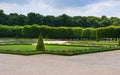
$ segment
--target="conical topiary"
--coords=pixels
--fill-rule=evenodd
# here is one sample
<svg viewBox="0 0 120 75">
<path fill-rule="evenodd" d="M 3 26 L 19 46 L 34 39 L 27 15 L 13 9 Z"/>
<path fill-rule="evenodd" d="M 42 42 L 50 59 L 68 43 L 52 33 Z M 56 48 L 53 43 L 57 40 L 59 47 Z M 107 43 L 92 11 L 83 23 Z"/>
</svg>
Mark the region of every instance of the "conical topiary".
<svg viewBox="0 0 120 75">
<path fill-rule="evenodd" d="M 39 37 L 36 48 L 37 51 L 45 51 L 45 48 L 42 36 L 40 33 Z"/>
<path fill-rule="evenodd" d="M 118 46 L 120 46 L 120 37 L 118 40 Z"/>
</svg>

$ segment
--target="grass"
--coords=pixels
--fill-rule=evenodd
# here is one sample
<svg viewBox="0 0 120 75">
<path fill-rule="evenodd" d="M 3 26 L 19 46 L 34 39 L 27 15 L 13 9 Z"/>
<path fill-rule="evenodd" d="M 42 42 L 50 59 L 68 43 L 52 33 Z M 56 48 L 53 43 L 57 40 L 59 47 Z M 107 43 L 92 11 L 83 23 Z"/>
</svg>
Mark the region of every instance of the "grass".
<svg viewBox="0 0 120 75">
<path fill-rule="evenodd" d="M 0 50 L 7 50 L 18 51 L 16 50 L 25 51 L 35 51 L 35 46 L 31 45 L 0 45 Z"/>
<path fill-rule="evenodd" d="M 37 39 L 27 39 L 23 38 L 17 39 L 13 38 L 9 39 L 11 38 L 0 38 L 0 44 L 30 44 L 38 42 L 37 41 Z"/>
<path fill-rule="evenodd" d="M 0 45 L 0 50 L 9 50 L 18 51 L 16 50 L 25 51 L 35 51 L 36 46 L 34 45 Z M 68 46 L 62 45 L 64 46 L 59 45 L 61 46 L 57 45 L 45 45 L 46 50 L 77 50 L 84 49 L 88 49 L 90 47 L 80 47 L 72 46 Z"/>
<path fill-rule="evenodd" d="M 45 47 L 46 51 L 42 52 L 44 51 L 37 51 L 35 50 L 36 46 L 34 45 L 29 44 L 32 43 L 33 43 L 37 40 L 35 39 L 32 40 L 28 39 L 12 39 L 13 41 L 12 43 L 10 38 L 6 39 L 2 38 L 4 39 L 0 39 L 4 41 L 5 39 L 5 41 L 10 40 L 10 41 L 6 43 L 6 41 L 4 44 L 0 44 L 0 53 L 18 54 L 23 55 L 28 55 L 41 54 L 45 53 L 50 54 L 68 55 L 75 55 L 82 54 L 91 53 L 102 52 L 106 51 L 119 50 L 120 48 L 120 47 L 116 46 L 119 44 L 117 42 L 105 41 L 95 42 L 97 41 L 69 41 L 67 45 L 63 44 L 64 45 L 52 44 L 46 44 Z"/>
<path fill-rule="evenodd" d="M 53 51 L 54 49 L 54 53 L 56 51 L 58 51 L 56 52 L 61 51 L 60 54 L 62 51 L 63 50 L 76 50 L 83 49 L 87 49 L 87 47 L 80 47 L 66 46 L 52 45 L 45 45 L 46 51 L 47 52 L 37 51 L 35 50 L 36 46 L 32 45 L 0 45 L 0 53 L 4 53 L 13 54 L 28 55 L 31 55 L 45 53 L 53 53 Z"/>
<path fill-rule="evenodd" d="M 73 45 L 86 46 L 110 46 L 110 45 L 114 46 L 118 45 L 118 42 L 114 41 L 115 42 L 111 41 L 102 41 L 98 42 L 94 41 L 70 41 L 67 43 L 71 43 L 69 44 Z"/>
<path fill-rule="evenodd" d="M 119 47 L 114 48 L 104 47 L 83 47 L 73 46 L 69 46 L 61 45 L 63 46 L 55 45 L 45 45 L 46 51 L 45 52 L 41 51 L 36 51 L 35 48 L 37 46 L 31 45 L 0 45 L 0 53 L 5 53 L 14 54 L 27 55 L 42 54 L 43 53 L 52 54 L 67 55 L 74 55 L 81 54 L 92 53 L 99 52 L 108 51 L 120 49 Z"/>
</svg>

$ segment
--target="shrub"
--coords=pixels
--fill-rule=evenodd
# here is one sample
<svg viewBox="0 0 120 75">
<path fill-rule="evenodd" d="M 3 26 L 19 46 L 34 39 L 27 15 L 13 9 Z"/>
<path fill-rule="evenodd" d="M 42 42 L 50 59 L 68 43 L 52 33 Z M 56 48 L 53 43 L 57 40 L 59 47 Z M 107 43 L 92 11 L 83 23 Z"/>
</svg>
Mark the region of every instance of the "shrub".
<svg viewBox="0 0 120 75">
<path fill-rule="evenodd" d="M 120 37 L 118 40 L 118 46 L 120 46 Z"/>
<path fill-rule="evenodd" d="M 38 25 L 28 26 L 28 25 L 23 28 L 23 32 L 21 33 L 23 33 L 23 37 L 28 38 L 37 38 L 37 37 L 39 34 L 40 33 Z"/>
<path fill-rule="evenodd" d="M 6 26 L 0 25 L 0 37 L 17 37 L 15 36 L 20 37 L 22 37 L 21 31 L 22 33 L 22 27 L 18 26 Z"/>
<path fill-rule="evenodd" d="M 45 38 L 47 36 L 49 38 L 53 38 L 55 39 L 58 38 L 56 39 L 61 38 L 63 39 L 68 38 L 91 38 L 95 39 L 96 37 L 101 38 L 120 38 L 120 26 L 111 26 L 107 27 L 93 28 L 88 28 L 72 27 L 58 27 L 42 26 L 44 25 L 40 26 L 35 24 L 35 25 L 17 26 L 10 26 L 0 25 L 0 37 L 12 37 L 16 38 L 14 37 L 20 38 L 18 37 L 29 38 L 37 38 L 39 34 L 39 33 L 44 34 L 41 36 Z"/>
<path fill-rule="evenodd" d="M 86 38 L 96 38 L 96 29 L 92 28 L 87 28 L 83 30 L 83 37 Z"/>
<path fill-rule="evenodd" d="M 73 33 L 72 38 L 82 38 L 83 36 L 83 28 L 78 27 L 74 27 L 73 29 L 72 27 Z"/>
<path fill-rule="evenodd" d="M 45 51 L 45 47 L 44 44 L 41 33 L 39 36 L 39 37 L 36 48 L 37 51 Z"/>
</svg>

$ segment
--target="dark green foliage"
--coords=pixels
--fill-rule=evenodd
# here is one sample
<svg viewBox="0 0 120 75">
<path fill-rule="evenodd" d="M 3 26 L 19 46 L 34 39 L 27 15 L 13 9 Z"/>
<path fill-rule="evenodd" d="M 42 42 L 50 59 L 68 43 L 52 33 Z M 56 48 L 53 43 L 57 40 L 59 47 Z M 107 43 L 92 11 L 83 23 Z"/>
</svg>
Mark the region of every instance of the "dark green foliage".
<svg viewBox="0 0 120 75">
<path fill-rule="evenodd" d="M 23 35 L 24 37 L 35 37 L 39 35 L 39 33 L 42 33 L 43 34 L 43 37 L 46 37 L 47 36 L 48 38 L 71 38 L 74 37 L 75 34 L 73 35 L 73 31 L 75 30 L 71 28 L 67 28 L 67 27 L 59 27 L 59 28 L 56 28 L 56 27 L 47 27 L 47 26 L 35 26 L 35 25 L 34 26 L 26 26 L 23 28 Z M 31 33 L 30 35 L 29 33 Z M 29 28 L 29 29 L 28 29 Z M 80 32 L 80 31 L 79 31 Z M 75 32 L 74 33 L 75 33 Z M 76 35 L 77 35 L 77 34 Z"/>
<path fill-rule="evenodd" d="M 97 34 L 99 38 L 119 38 L 120 36 L 120 27 L 118 26 L 108 26 L 110 27 L 105 27 L 97 28 Z"/>
<path fill-rule="evenodd" d="M 39 37 L 36 48 L 37 51 L 45 51 L 45 48 L 42 36 L 40 33 Z"/>
<path fill-rule="evenodd" d="M 83 28 L 77 27 L 76 27 L 72 28 L 73 33 L 72 31 L 73 35 L 72 33 L 72 38 L 82 38 L 83 36 Z"/>
<path fill-rule="evenodd" d="M 48 37 L 48 38 L 59 39 L 72 39 L 76 38 L 74 39 L 89 38 L 98 40 L 96 39 L 100 38 L 98 39 L 103 38 L 113 38 L 115 39 L 120 38 L 120 26 L 110 26 L 106 27 L 94 28 L 88 28 L 72 27 L 52 27 L 43 25 L 41 26 L 35 24 L 35 25 L 17 26 L 10 26 L 0 25 L 0 35 L 1 39 L 3 37 L 7 37 L 22 38 L 20 37 L 25 38 L 37 38 L 40 32 L 42 34 L 43 38 Z"/>
<path fill-rule="evenodd" d="M 72 35 L 72 29 L 64 27 L 59 27 L 61 28 L 56 28 L 55 34 L 59 34 L 55 36 L 57 37 L 55 38 L 70 38 Z"/>
<path fill-rule="evenodd" d="M 118 46 L 120 46 L 120 37 L 118 40 Z"/>
<path fill-rule="evenodd" d="M 96 36 L 96 41 L 99 42 L 100 41 L 98 36 Z"/>
<path fill-rule="evenodd" d="M 22 37 L 22 32 L 21 34 L 22 30 L 22 27 L 14 26 L 15 27 L 11 26 L 6 26 L 0 25 L 0 37 L 17 37 L 15 36 L 20 37 Z"/>
<path fill-rule="evenodd" d="M 48 37 L 49 32 L 51 32 L 52 28 L 52 27 L 47 26 L 43 25 L 41 26 L 36 26 L 40 29 L 37 31 L 40 31 L 38 32 L 42 34 L 42 38 L 43 36 L 45 39 L 46 35 Z M 50 28 L 51 30 L 49 30 Z M 53 33 L 51 33 L 51 34 L 52 34 Z"/>
<path fill-rule="evenodd" d="M 30 35 L 31 29 L 30 31 L 31 26 L 27 26 L 29 25 L 25 26 L 24 27 L 22 31 L 22 36 L 26 38 L 27 37 L 32 37 Z"/>
<path fill-rule="evenodd" d="M 8 20 L 9 20 L 7 15 L 5 14 L 3 10 L 0 10 L 0 24 L 8 24 Z"/>
<path fill-rule="evenodd" d="M 13 26 L 18 25 L 22 26 L 25 25 L 32 25 L 34 24 L 45 25 L 57 27 L 63 26 L 70 27 L 85 27 L 83 28 L 89 27 L 93 27 L 95 28 L 100 27 L 104 27 L 112 25 L 119 26 L 120 26 L 120 18 L 116 17 L 113 17 L 109 18 L 106 16 L 99 17 L 91 16 L 74 16 L 72 17 L 65 14 L 60 15 L 56 17 L 51 15 L 44 16 L 39 14 L 40 13 L 37 13 L 31 12 L 27 14 L 27 16 L 20 14 L 20 15 L 16 13 L 5 14 L 3 10 L 0 10 L 0 24 L 5 25 Z"/>
<path fill-rule="evenodd" d="M 28 23 L 26 23 L 32 25 L 35 24 L 39 24 L 39 25 L 43 24 L 43 16 L 42 15 L 31 12 L 32 13 L 28 13 L 27 18 L 28 16 Z"/>
<path fill-rule="evenodd" d="M 62 15 L 61 15 L 57 17 L 56 18 L 56 22 L 55 26 L 68 26 L 68 27 L 73 25 L 71 24 L 72 20 L 71 17 L 65 14 Z"/>
<path fill-rule="evenodd" d="M 37 38 L 40 32 L 40 30 L 38 26 L 39 25 L 35 25 L 29 26 L 28 25 L 23 28 L 23 32 L 21 33 L 23 33 L 23 37 L 28 38 Z"/>
<path fill-rule="evenodd" d="M 96 29 L 91 28 L 87 28 L 83 30 L 83 37 L 86 38 L 96 38 Z"/>
<path fill-rule="evenodd" d="M 56 20 L 54 16 L 48 16 L 50 15 L 46 16 L 45 16 L 43 20 L 44 25 L 55 26 L 55 22 Z"/>
</svg>

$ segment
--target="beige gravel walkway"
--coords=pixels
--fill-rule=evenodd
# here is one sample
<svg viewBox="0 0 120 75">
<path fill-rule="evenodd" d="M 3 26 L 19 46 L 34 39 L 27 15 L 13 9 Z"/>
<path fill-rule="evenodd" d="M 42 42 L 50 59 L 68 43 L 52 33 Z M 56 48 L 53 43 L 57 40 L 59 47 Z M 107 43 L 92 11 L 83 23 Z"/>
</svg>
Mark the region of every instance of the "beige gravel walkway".
<svg viewBox="0 0 120 75">
<path fill-rule="evenodd" d="M 50 55 L 46 54 L 30 56 L 11 55 L 7 54 L 0 54 L 0 75 L 120 75 L 120 51 L 110 51 L 112 52 L 108 52 L 100 53 L 90 54 L 74 56 L 66 56 Z"/>
<path fill-rule="evenodd" d="M 57 41 L 44 41 L 45 44 L 65 44 L 69 41 L 61 41 L 55 40 Z M 37 43 L 33 43 L 32 45 L 37 45 Z"/>
</svg>

